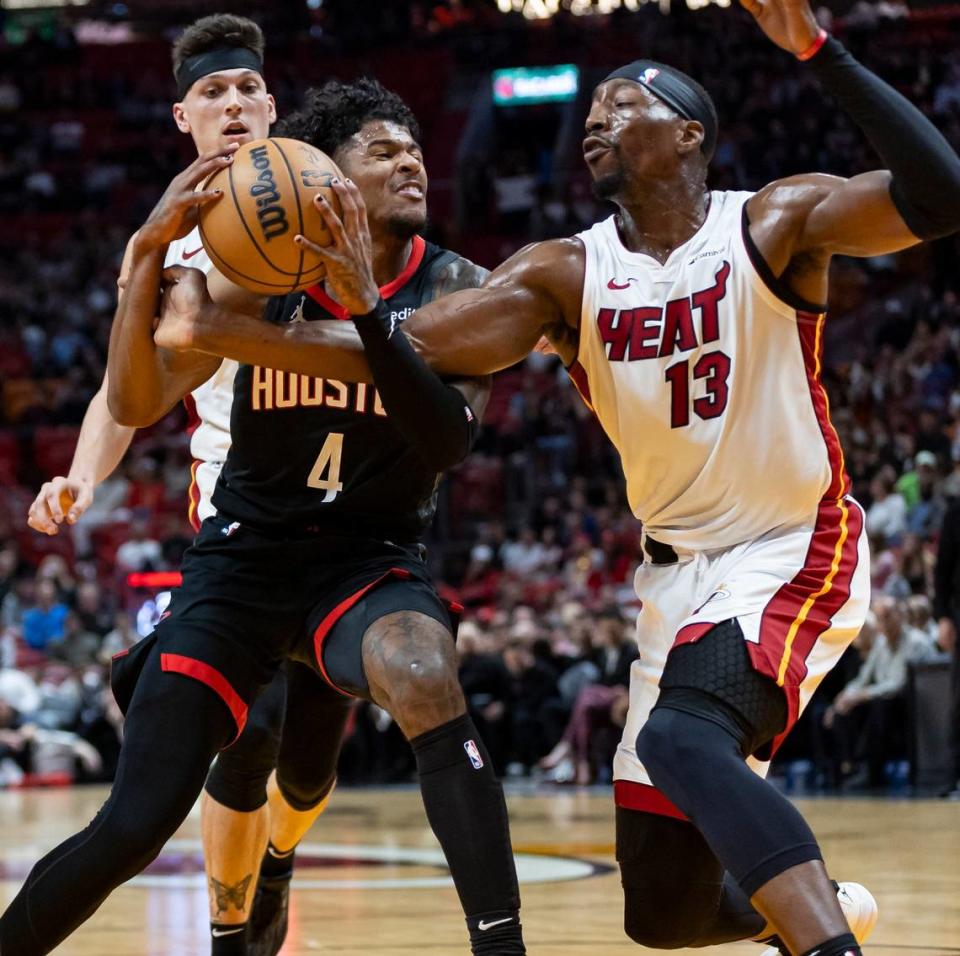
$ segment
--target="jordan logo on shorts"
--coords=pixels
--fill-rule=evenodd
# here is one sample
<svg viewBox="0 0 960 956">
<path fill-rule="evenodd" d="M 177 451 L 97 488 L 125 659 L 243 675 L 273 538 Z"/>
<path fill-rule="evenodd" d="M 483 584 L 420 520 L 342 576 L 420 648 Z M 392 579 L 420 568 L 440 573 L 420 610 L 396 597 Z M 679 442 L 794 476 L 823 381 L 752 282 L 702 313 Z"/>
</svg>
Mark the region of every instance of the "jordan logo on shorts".
<svg viewBox="0 0 960 956">
<path fill-rule="evenodd" d="M 464 749 L 474 769 L 477 770 L 484 768 L 484 762 L 475 741 L 471 739 L 464 743 Z"/>
</svg>

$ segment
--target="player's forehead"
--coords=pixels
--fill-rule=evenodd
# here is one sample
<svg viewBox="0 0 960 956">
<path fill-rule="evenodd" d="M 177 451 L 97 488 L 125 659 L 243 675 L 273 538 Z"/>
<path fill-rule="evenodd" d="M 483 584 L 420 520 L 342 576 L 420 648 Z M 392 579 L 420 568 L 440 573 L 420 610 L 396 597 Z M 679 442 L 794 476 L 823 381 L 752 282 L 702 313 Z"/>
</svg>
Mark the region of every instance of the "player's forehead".
<svg viewBox="0 0 960 956">
<path fill-rule="evenodd" d="M 196 80 L 190 88 L 190 92 L 203 88 L 204 84 L 211 84 L 215 83 L 239 85 L 252 79 L 266 85 L 262 75 L 256 71 L 244 67 L 221 70 L 205 75 Z"/>
<path fill-rule="evenodd" d="M 619 77 L 599 83 L 593 92 L 592 103 L 594 104 L 612 101 L 617 95 L 625 92 L 636 94 L 638 101 L 651 105 L 661 102 L 641 84 L 635 81 L 625 78 Z"/>
<path fill-rule="evenodd" d="M 385 146 L 395 149 L 420 149 L 419 143 L 414 139 L 409 129 L 404 125 L 394 120 L 386 119 L 374 119 L 366 121 L 352 139 L 357 148 L 365 152 L 380 146 Z"/>
</svg>

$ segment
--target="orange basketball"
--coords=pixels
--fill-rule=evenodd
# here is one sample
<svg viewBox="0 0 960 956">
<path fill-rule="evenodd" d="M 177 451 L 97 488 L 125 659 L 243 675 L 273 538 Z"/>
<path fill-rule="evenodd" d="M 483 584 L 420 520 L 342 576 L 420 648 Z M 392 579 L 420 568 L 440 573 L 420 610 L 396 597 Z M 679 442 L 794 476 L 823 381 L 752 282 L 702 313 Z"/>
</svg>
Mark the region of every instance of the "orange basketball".
<svg viewBox="0 0 960 956">
<path fill-rule="evenodd" d="M 342 175 L 335 163 L 324 153 L 301 141 L 283 138 L 255 140 L 239 148 L 231 165 L 216 172 L 205 184 L 203 189 L 223 189 L 223 198 L 200 208 L 199 227 L 202 244 L 216 268 L 231 281 L 261 295 L 279 295 L 303 289 L 323 279 L 325 265 L 317 255 L 299 248 L 293 238 L 300 233 L 322 246 L 330 243 L 330 234 L 312 200 L 317 193 L 322 193 L 339 215 L 339 200 L 330 185 L 331 179 Z"/>
</svg>

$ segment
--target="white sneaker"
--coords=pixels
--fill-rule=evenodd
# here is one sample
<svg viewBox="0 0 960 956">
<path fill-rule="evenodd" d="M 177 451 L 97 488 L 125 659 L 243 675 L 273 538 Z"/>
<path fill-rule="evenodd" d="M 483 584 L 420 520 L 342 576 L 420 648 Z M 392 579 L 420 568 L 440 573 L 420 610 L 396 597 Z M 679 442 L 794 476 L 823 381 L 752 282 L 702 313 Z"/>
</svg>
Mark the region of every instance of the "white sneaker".
<svg viewBox="0 0 960 956">
<path fill-rule="evenodd" d="M 879 913 L 877 902 L 870 892 L 860 884 L 852 882 L 839 882 L 837 892 L 837 898 L 851 931 L 858 943 L 866 942 L 876 925 Z M 764 950 L 761 956 L 780 956 L 782 951 L 779 947 L 771 946 Z"/>
</svg>

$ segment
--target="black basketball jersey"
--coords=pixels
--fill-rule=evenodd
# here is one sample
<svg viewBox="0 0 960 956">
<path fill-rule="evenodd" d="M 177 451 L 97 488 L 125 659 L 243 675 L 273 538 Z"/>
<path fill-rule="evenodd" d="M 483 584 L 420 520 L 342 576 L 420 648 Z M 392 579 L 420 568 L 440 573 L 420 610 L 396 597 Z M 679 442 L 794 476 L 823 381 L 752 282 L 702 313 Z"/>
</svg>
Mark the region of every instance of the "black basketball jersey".
<svg viewBox="0 0 960 956">
<path fill-rule="evenodd" d="M 291 532 L 306 529 L 366 535 L 403 542 L 419 538 L 433 517 L 440 476 L 421 460 L 390 421 L 372 384 L 348 383 L 243 364 L 236 374 L 231 419 L 232 444 L 211 501 L 221 515 L 254 527 Z M 460 259 L 470 276 L 478 271 L 458 255 L 414 237 L 409 261 L 400 275 L 379 291 L 393 314 L 401 323 L 419 307 L 453 288 L 441 276 L 441 270 Z M 345 309 L 327 295 L 321 285 L 304 291 L 269 299 L 264 318 L 275 323 L 350 319 Z M 475 285 L 473 279 L 459 285 Z"/>
</svg>

